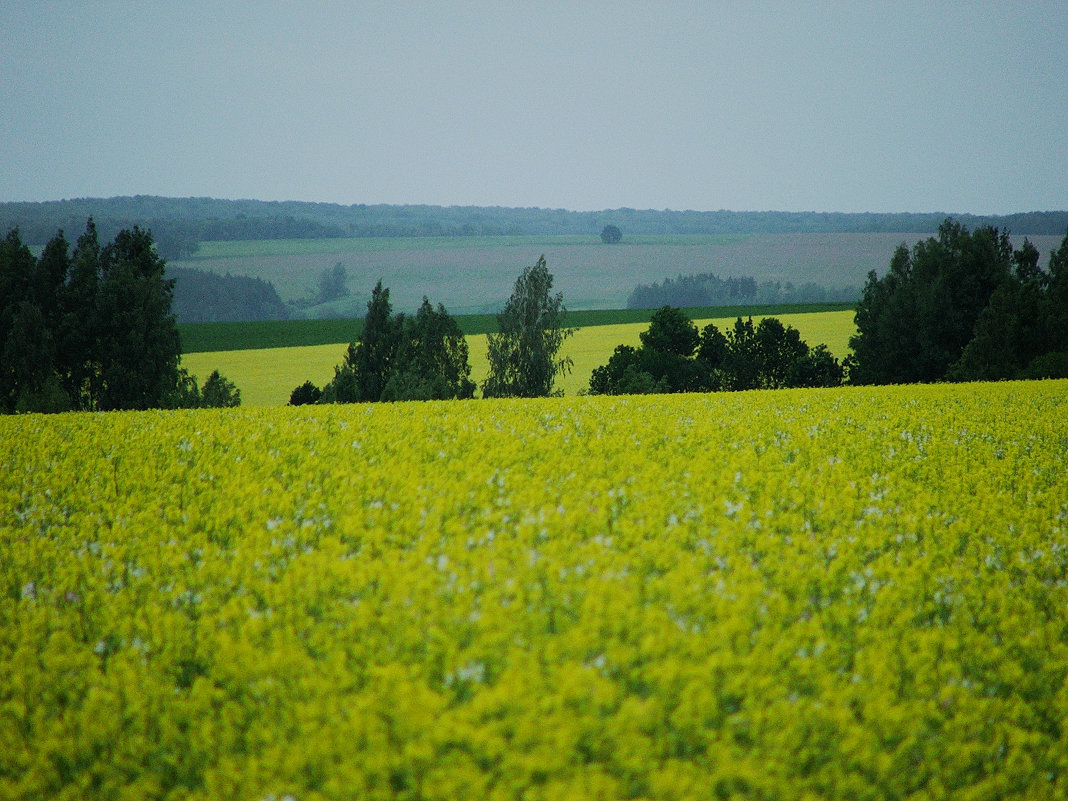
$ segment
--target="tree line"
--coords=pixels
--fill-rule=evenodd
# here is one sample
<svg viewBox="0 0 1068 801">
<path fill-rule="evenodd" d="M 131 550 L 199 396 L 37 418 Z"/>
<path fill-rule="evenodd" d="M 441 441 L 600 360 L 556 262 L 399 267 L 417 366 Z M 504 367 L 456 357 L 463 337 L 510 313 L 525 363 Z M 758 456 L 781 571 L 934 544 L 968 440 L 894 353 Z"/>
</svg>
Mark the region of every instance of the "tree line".
<svg viewBox="0 0 1068 801">
<path fill-rule="evenodd" d="M 1050 255 L 1046 271 L 1039 266 L 1040 252 L 1027 240 L 1015 250 L 1007 233 L 989 225 L 970 230 L 959 221 L 948 217 L 940 224 L 937 236 L 895 250 L 885 276 L 870 272 L 854 317 L 858 332 L 849 340 L 851 351 L 842 365 L 821 345 L 811 349 L 793 328 L 767 317 L 756 326 L 739 318 L 725 334 L 711 324 L 701 331 L 677 308 L 665 306 L 656 312 L 638 347 L 618 345 L 608 363 L 594 370 L 589 389 L 594 394 L 701 391 L 859 384 L 879 384 L 1068 377 L 1068 235 Z M 725 293 L 739 290 L 737 284 L 726 281 L 712 284 Z"/>
<path fill-rule="evenodd" d="M 638 347 L 618 345 L 606 364 L 594 369 L 587 392 L 594 394 L 696 392 L 956 380 L 1068 377 L 1068 234 L 1042 271 L 1037 250 L 1027 239 L 1019 250 L 1014 250 L 1008 235 L 989 225 L 970 231 L 959 221 L 945 218 L 936 237 L 894 251 L 886 277 L 870 273 L 855 318 L 858 332 L 850 341 L 851 352 L 842 364 L 823 344 L 810 348 L 796 329 L 771 316 L 755 324 L 740 317 L 724 332 L 711 323 L 700 330 L 681 309 L 667 304 L 655 311 Z M 557 355 L 563 340 L 573 331 L 565 326 L 562 295 L 551 295 L 552 278 L 543 258 L 521 275 L 505 308 L 498 317 L 499 333 L 489 335 L 490 374 L 482 388 L 484 396 L 541 396 L 552 393 L 554 379 L 569 370 L 569 363 Z M 416 374 L 439 375 L 441 367 L 412 368 L 414 353 L 405 349 L 404 318 L 393 319 L 388 308 L 388 291 L 378 286 L 368 307 L 367 325 L 321 399 L 331 401 L 353 398 L 380 400 L 432 396 L 424 388 L 405 394 L 384 389 L 390 385 L 420 387 L 410 376 L 401 382 L 394 376 Z M 360 385 L 359 376 L 377 376 L 370 393 L 342 395 L 336 388 L 340 381 Z M 444 381 L 435 397 L 471 397 L 473 385 Z M 451 375 L 469 376 L 466 350 L 457 348 Z M 295 391 L 291 402 L 320 397 L 319 390 L 309 383 Z M 426 300 L 420 313 L 429 318 L 431 311 Z M 440 327 L 459 337 L 458 327 Z M 443 307 L 434 313 L 447 320 Z"/>
<path fill-rule="evenodd" d="M 190 407 L 240 404 L 239 390 L 215 371 L 203 387 L 180 366 L 180 340 L 172 308 L 174 281 L 165 277 L 165 261 L 157 254 L 151 233 L 136 226 L 119 231 L 113 240 L 102 246 L 92 217 L 72 250 L 61 230 L 47 243 L 38 259 L 23 242 L 16 227 L 0 243 L 0 412 L 46 412 Z"/>
<path fill-rule="evenodd" d="M 739 317 L 732 328 L 723 333 L 711 322 L 700 331 L 680 308 L 666 306 L 654 312 L 648 329 L 639 335 L 641 345 L 637 348 L 626 345 L 617 346 L 608 362 L 594 370 L 589 385 L 590 394 L 636 394 L 838 386 L 845 376 L 842 366 L 823 344 L 810 348 L 796 329 L 773 317 L 764 318 L 755 327 L 751 317 L 744 321 Z"/>
<path fill-rule="evenodd" d="M 869 274 L 856 314 L 857 334 L 849 340 L 852 352 L 845 364 L 852 384 L 873 384 L 1056 377 L 1068 377 L 1068 234 L 1049 258 L 1047 270 L 1040 269 L 1040 252 L 1027 240 L 1015 250 L 1007 233 L 986 225 L 971 231 L 957 220 L 945 219 L 935 236 L 915 244 L 911 251 L 901 244 L 892 256 L 887 273 L 881 279 L 874 271 Z"/>
<path fill-rule="evenodd" d="M 392 311 L 388 289 L 379 281 L 373 289 L 360 335 L 349 344 L 343 362 L 335 368 L 335 376 L 323 389 L 308 381 L 292 390 L 290 404 L 460 399 L 472 399 L 476 386 L 470 377 L 469 350 L 463 332 L 441 304 L 434 308 L 426 297 L 414 317 Z M 571 369 L 570 359 L 559 357 L 560 346 L 574 331 L 564 325 L 566 312 L 561 293 L 552 294 L 553 278 L 542 255 L 534 266 L 523 269 L 504 308 L 497 316 L 498 331 L 488 335 L 489 374 L 481 386 L 483 397 L 537 397 L 555 394 L 555 379 Z"/>
<path fill-rule="evenodd" d="M 281 299 L 272 283 L 263 279 L 240 275 L 220 274 L 190 268 L 169 266 L 166 271 L 174 283 L 173 310 L 177 319 L 182 323 L 225 321 L 285 320 L 290 318 L 290 309 Z"/>
<path fill-rule="evenodd" d="M 684 307 L 701 307 L 739 305 L 763 305 L 805 303 L 854 302 L 861 296 L 859 287 L 831 289 L 812 283 L 797 285 L 790 282 L 757 281 L 750 277 L 719 277 L 711 272 L 689 275 L 680 275 L 675 279 L 667 278 L 662 282 L 637 285 L 627 298 L 627 309 L 653 309 L 665 306 Z"/>
<path fill-rule="evenodd" d="M 809 347 L 795 330 L 775 318 L 738 320 L 724 333 L 711 324 L 699 331 L 680 309 L 667 305 L 655 312 L 638 348 L 620 345 L 591 378 L 590 393 L 679 392 L 914 382 L 1068 376 L 1068 234 L 1042 270 L 1038 250 L 1027 240 L 1015 250 L 1007 234 L 987 225 L 970 232 L 960 221 L 945 219 L 936 237 L 894 251 L 886 276 L 870 273 L 856 314 L 857 334 L 850 340 L 851 352 L 842 365 L 823 346 Z M 36 258 L 13 228 L 0 244 L 0 412 L 167 408 L 239 404 L 239 391 L 216 371 L 201 389 L 180 365 L 180 342 L 172 309 L 174 280 L 164 277 L 165 261 L 156 251 L 151 233 L 135 226 L 102 246 L 92 217 L 72 250 L 61 230 Z M 374 289 L 363 328 L 324 389 L 307 382 L 293 391 L 291 403 L 470 398 L 474 393 L 466 339 L 441 304 L 434 308 L 426 298 L 415 316 L 394 313 L 381 281 Z M 558 352 L 570 334 L 562 294 L 552 292 L 553 278 L 543 257 L 521 273 L 488 341 L 489 373 L 481 388 L 484 397 L 538 397 L 556 393 L 555 381 L 572 367 Z"/>
<path fill-rule="evenodd" d="M 635 235 L 696 234 L 915 232 L 935 231 L 945 215 L 929 213 L 868 214 L 864 213 L 695 211 L 619 209 L 579 213 L 562 209 L 368 204 L 347 205 L 290 201 L 281 202 L 138 196 L 101 199 L 84 198 L 39 203 L 17 202 L 0 203 L 0 230 L 19 226 L 27 243 L 38 245 L 46 242 L 57 229 L 73 227 L 93 215 L 104 238 L 134 225 L 154 231 L 158 251 L 166 259 L 181 259 L 195 252 L 201 241 L 247 239 L 412 236 L 565 235 L 599 236 L 609 227 Z M 958 219 L 971 227 L 996 226 L 1023 234 L 1061 234 L 1068 226 L 1068 211 L 1047 211 L 998 216 L 964 215 Z"/>
<path fill-rule="evenodd" d="M 322 270 L 317 278 L 315 292 L 308 297 L 287 303 L 282 300 L 272 282 L 243 275 L 220 274 L 186 267 L 168 266 L 168 274 L 175 281 L 173 310 L 180 323 L 212 322 L 221 321 L 235 322 L 291 319 L 293 309 L 306 309 L 340 299 L 349 294 L 347 268 L 340 262 L 333 267 Z"/>
</svg>

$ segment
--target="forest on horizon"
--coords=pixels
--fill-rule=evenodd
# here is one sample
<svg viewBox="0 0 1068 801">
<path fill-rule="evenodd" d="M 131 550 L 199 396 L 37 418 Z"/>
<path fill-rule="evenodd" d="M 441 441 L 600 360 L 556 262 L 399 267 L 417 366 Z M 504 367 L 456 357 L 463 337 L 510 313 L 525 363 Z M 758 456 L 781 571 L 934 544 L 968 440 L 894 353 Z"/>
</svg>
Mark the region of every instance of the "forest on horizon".
<svg viewBox="0 0 1068 801">
<path fill-rule="evenodd" d="M 990 225 L 1017 235 L 1062 235 L 1068 227 L 1068 210 L 1030 211 L 1007 215 L 978 215 L 947 212 L 860 213 L 832 212 L 645 210 L 625 208 L 583 212 L 560 209 L 463 206 L 364 204 L 347 205 L 296 201 L 229 200 L 206 198 L 175 198 L 141 195 L 129 197 L 63 199 L 48 202 L 0 202 L 0 232 L 18 227 L 24 243 L 43 246 L 60 229 L 80 232 L 91 215 L 104 238 L 135 225 L 151 229 L 160 255 L 167 259 L 181 259 L 196 252 L 201 241 L 370 237 L 599 235 L 606 225 L 618 226 L 625 240 L 628 235 L 765 234 L 786 233 L 933 233 L 948 215 L 971 228 Z"/>
</svg>

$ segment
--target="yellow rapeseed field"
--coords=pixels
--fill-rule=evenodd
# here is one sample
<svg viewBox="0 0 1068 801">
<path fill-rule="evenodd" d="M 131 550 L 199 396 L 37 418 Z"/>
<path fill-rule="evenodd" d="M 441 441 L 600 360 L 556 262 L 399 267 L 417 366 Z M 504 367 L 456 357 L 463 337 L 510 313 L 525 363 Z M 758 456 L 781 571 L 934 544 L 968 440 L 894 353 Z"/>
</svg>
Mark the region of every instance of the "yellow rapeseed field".
<svg viewBox="0 0 1068 801">
<path fill-rule="evenodd" d="M 676 395 L 4 417 L 0 427 L 0 795 L 4 799 L 839 799 L 1055 799 L 1068 793 L 1068 381 Z"/>
<path fill-rule="evenodd" d="M 194 353 L 183 356 L 183 365 L 203 383 L 215 368 L 241 389 L 243 405 L 274 406 L 286 404 L 293 389 L 308 380 L 321 387 L 332 379 L 335 366 L 343 362 L 347 344 L 217 352 Z M 639 346 L 639 333 L 648 328 L 648 324 L 621 324 L 581 328 L 563 344 L 562 354 L 573 359 L 574 369 L 557 383 L 566 395 L 574 396 L 588 387 L 593 370 L 608 361 L 615 347 L 621 344 Z M 852 311 L 833 311 L 778 316 L 784 324 L 795 326 L 810 345 L 824 344 L 841 360 L 848 351 L 848 339 L 855 331 Z M 467 336 L 473 379 L 481 385 L 488 371 L 486 335 Z M 734 318 L 718 318 L 696 321 L 701 328 L 711 322 L 724 331 L 733 325 Z"/>
</svg>

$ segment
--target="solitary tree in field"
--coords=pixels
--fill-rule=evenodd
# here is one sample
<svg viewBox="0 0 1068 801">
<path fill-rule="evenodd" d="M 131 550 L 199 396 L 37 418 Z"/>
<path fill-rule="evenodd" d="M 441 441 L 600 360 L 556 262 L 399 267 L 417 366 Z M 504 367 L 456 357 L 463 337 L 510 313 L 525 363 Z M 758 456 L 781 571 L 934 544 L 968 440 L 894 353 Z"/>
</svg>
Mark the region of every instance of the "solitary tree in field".
<svg viewBox="0 0 1068 801">
<path fill-rule="evenodd" d="M 572 363 L 570 358 L 557 358 L 561 343 L 575 331 L 563 325 L 566 313 L 562 293 L 551 294 L 553 276 L 548 272 L 544 254 L 533 267 L 525 268 L 516 281 L 513 292 L 502 312 L 497 315 L 498 333 L 488 335 L 489 376 L 483 384 L 484 397 L 540 397 L 552 394 L 556 377 L 569 371 Z"/>
<path fill-rule="evenodd" d="M 321 272 L 317 280 L 317 293 L 314 299 L 314 305 L 325 303 L 350 295 L 346 282 L 348 277 L 346 268 L 343 263 L 337 262 L 333 268 L 325 269 Z"/>
<path fill-rule="evenodd" d="M 604 227 L 600 235 L 602 242 L 608 244 L 615 244 L 621 241 L 622 237 L 621 231 L 616 225 L 609 224 Z"/>
</svg>

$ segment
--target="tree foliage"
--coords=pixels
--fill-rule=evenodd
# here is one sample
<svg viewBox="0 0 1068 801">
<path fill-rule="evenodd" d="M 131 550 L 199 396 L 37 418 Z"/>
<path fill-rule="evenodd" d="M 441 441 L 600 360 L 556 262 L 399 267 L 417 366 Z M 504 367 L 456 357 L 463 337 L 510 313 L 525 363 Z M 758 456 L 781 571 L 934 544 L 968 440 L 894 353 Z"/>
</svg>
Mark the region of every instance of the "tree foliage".
<svg viewBox="0 0 1068 801">
<path fill-rule="evenodd" d="M 562 343 L 574 330 L 564 325 L 566 314 L 562 293 L 551 294 L 553 279 L 543 254 L 533 267 L 525 268 L 515 283 L 514 289 L 502 312 L 497 315 L 498 333 L 488 335 L 489 374 L 483 385 L 484 397 L 541 397 L 553 394 L 556 376 L 567 374 L 571 367 L 571 359 L 557 356 Z"/>
<path fill-rule="evenodd" d="M 335 369 L 335 378 L 324 391 L 327 400 L 333 402 L 372 402 L 381 400 L 383 390 L 393 368 L 393 358 L 398 346 L 403 325 L 403 315 L 393 315 L 388 288 L 384 288 L 380 279 L 373 290 L 367 306 L 363 329 L 358 338 L 349 344 L 343 364 Z"/>
<path fill-rule="evenodd" d="M 619 345 L 615 349 L 607 364 L 595 368 L 592 374 L 589 388 L 590 394 L 608 394 L 612 395 L 633 394 L 660 394 L 672 392 L 671 385 L 665 377 L 656 378 L 646 362 L 647 351 L 626 345 Z"/>
<path fill-rule="evenodd" d="M 938 236 L 916 244 L 911 252 L 902 245 L 895 251 L 885 277 L 870 273 L 855 317 L 858 333 L 849 341 L 853 352 L 847 364 L 851 382 L 861 384 L 909 383 L 945 380 L 994 380 L 1023 376 L 1029 364 L 1048 353 L 1068 350 L 1068 289 L 1065 285 L 1063 261 L 1068 258 L 1068 235 L 1058 251 L 1051 254 L 1049 272 L 1040 270 L 1038 250 L 1027 240 L 1019 250 L 1014 250 L 1007 234 L 986 226 L 972 232 L 949 218 L 942 223 Z"/>
<path fill-rule="evenodd" d="M 776 318 L 765 318 L 755 327 L 751 319 L 737 318 L 732 328 L 724 334 L 712 323 L 699 332 L 695 324 L 679 309 L 665 306 L 654 313 L 648 330 L 640 334 L 641 348 L 619 345 L 607 363 L 594 370 L 589 387 L 590 394 L 625 394 L 760 389 L 788 387 L 836 386 L 843 381 L 842 367 L 823 344 L 811 350 L 794 327 L 784 325 Z"/>
<path fill-rule="evenodd" d="M 174 281 L 165 277 L 165 263 L 156 250 L 151 233 L 136 226 L 119 231 L 114 240 L 101 247 L 94 221 L 90 217 L 72 252 L 61 230 L 45 246 L 39 259 L 34 257 L 13 228 L 0 245 L 0 409 L 4 412 L 141 409 L 164 406 L 201 406 L 206 402 L 195 380 L 180 368 L 180 343 L 172 307 Z M 233 405 L 240 400 L 235 386 L 217 374 L 204 386 L 212 404 Z"/>
<path fill-rule="evenodd" d="M 627 308 L 641 309 L 661 307 L 667 305 L 679 307 L 700 307 L 734 305 L 766 305 L 792 303 L 854 302 L 860 297 L 860 287 L 827 288 L 810 282 L 796 285 L 791 282 L 767 281 L 759 283 L 751 277 L 734 277 L 720 278 L 711 272 L 669 278 L 650 284 L 640 284 L 633 289 L 627 298 Z"/>
<path fill-rule="evenodd" d="M 212 272 L 168 265 L 167 272 L 175 281 L 173 311 L 179 323 L 226 321 L 283 320 L 290 318 L 289 309 L 279 296 L 273 284 L 263 279 L 229 274 L 220 275 Z"/>
<path fill-rule="evenodd" d="M 290 396 L 289 405 L 293 406 L 308 405 L 317 403 L 320 399 L 322 395 L 322 390 L 309 380 L 293 390 Z"/>
<path fill-rule="evenodd" d="M 607 224 L 602 230 L 600 236 L 602 242 L 606 244 L 614 244 L 619 243 L 622 239 L 622 233 L 619 227 L 612 224 Z"/>
<path fill-rule="evenodd" d="M 175 404 L 176 399 L 190 397 L 188 376 L 180 373 L 180 342 L 172 310 L 173 282 L 164 276 L 165 262 L 156 252 L 151 233 L 138 227 L 120 231 L 111 242 L 101 247 L 92 217 L 72 252 L 61 231 L 46 244 L 39 259 L 34 257 L 13 228 L 0 246 L 0 409 L 6 412 L 39 411 L 141 409 Z"/>
<path fill-rule="evenodd" d="M 426 298 L 414 317 L 393 313 L 388 290 L 379 280 L 372 292 L 362 332 L 348 347 L 344 362 L 335 369 L 335 377 L 316 400 L 324 402 L 367 402 L 404 400 L 463 399 L 472 397 L 475 385 L 470 376 L 468 345 L 458 325 L 441 304 L 435 309 Z M 298 387 L 290 398 L 310 402 L 312 385 L 308 389 Z"/>
<path fill-rule="evenodd" d="M 164 262 L 154 251 L 151 234 L 136 227 L 131 231 L 122 231 L 100 251 L 100 281 L 95 302 L 96 355 L 99 365 L 98 381 L 93 383 L 94 403 L 98 409 L 143 409 L 159 406 L 161 399 L 175 385 L 180 357 L 180 344 L 175 318 L 171 311 L 173 281 L 164 278 Z"/>
<path fill-rule="evenodd" d="M 458 325 L 441 304 L 435 309 L 425 296 L 414 318 L 406 318 L 397 354 L 395 367 L 383 390 L 383 400 L 429 400 L 454 398 L 467 399 L 473 396 L 475 385 L 470 378 L 469 351 L 466 340 Z"/>
<path fill-rule="evenodd" d="M 164 408 L 176 409 L 181 408 L 193 409 L 200 408 L 233 408 L 241 405 L 241 396 L 240 391 L 233 382 L 221 375 L 218 370 L 213 370 L 206 381 L 202 390 L 197 379 L 183 368 L 179 367 L 177 385 L 163 396 L 161 404 Z"/>
<path fill-rule="evenodd" d="M 233 382 L 221 375 L 218 370 L 214 370 L 205 382 L 201 395 L 201 408 L 230 408 L 240 406 L 241 402 L 240 391 Z"/>
</svg>

